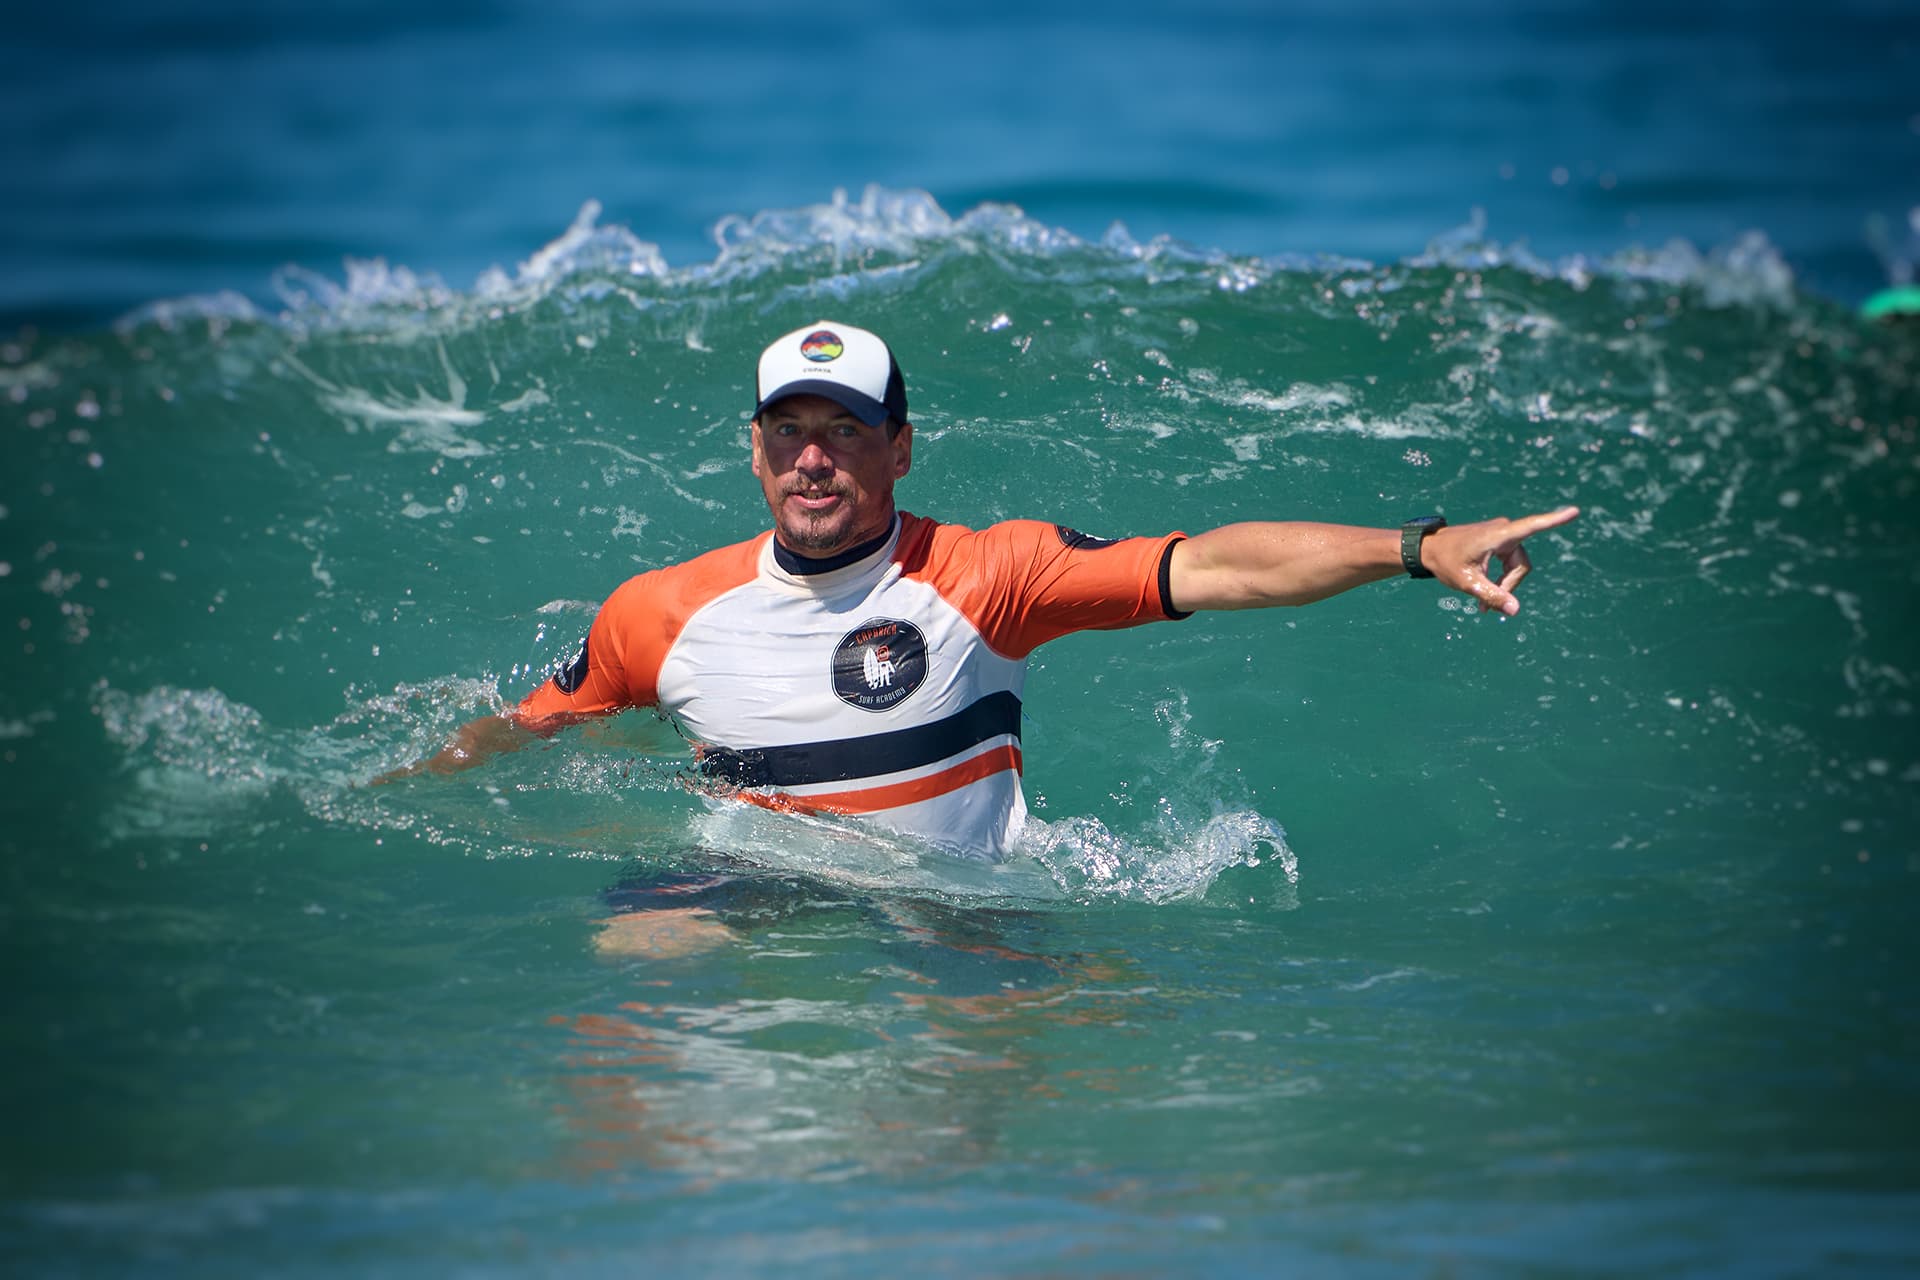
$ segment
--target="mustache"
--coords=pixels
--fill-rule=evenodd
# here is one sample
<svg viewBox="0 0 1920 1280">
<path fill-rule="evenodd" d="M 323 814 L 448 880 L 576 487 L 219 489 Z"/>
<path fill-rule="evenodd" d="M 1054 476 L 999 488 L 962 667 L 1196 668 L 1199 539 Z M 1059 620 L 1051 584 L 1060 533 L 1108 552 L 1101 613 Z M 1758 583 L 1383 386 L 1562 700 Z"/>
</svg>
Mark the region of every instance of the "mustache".
<svg viewBox="0 0 1920 1280">
<path fill-rule="evenodd" d="M 802 482 L 788 484 L 782 487 L 781 496 L 804 496 L 814 498 L 831 495 L 846 497 L 850 495 L 846 486 L 837 482 L 830 482 L 825 485 L 815 485 Z"/>
</svg>

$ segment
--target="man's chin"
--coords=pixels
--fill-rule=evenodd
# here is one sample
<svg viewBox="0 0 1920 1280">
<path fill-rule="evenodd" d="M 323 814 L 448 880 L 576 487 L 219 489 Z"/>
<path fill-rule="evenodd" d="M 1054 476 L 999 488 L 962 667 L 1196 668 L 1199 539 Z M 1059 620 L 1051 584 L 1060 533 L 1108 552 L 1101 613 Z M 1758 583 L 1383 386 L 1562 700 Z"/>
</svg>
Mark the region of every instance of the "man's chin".
<svg viewBox="0 0 1920 1280">
<path fill-rule="evenodd" d="M 781 540 L 789 549 L 808 556 L 822 558 L 836 554 L 854 544 L 849 529 L 843 522 L 813 521 L 785 521 L 780 526 Z"/>
</svg>

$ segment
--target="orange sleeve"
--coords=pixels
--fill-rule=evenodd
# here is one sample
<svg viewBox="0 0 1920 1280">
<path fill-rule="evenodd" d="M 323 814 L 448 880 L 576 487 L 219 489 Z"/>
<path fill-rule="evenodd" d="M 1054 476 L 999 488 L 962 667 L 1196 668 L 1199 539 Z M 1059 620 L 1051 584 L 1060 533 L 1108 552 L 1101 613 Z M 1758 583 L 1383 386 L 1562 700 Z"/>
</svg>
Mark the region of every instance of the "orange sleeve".
<svg viewBox="0 0 1920 1280">
<path fill-rule="evenodd" d="M 513 718 L 535 732 L 546 732 L 583 718 L 656 703 L 659 673 L 669 651 L 690 616 L 717 595 L 753 578 L 761 544 L 771 535 L 707 553 L 691 561 L 632 577 L 615 590 L 602 606 L 575 658 L 524 698 L 515 709 Z"/>
<path fill-rule="evenodd" d="M 577 654 L 520 702 L 513 713 L 514 719 L 537 732 L 590 716 L 606 714 L 632 706 L 649 705 L 653 699 L 651 688 L 636 690 L 631 681 L 630 647 L 635 635 L 636 608 L 645 600 L 647 574 L 625 582 L 604 602 Z"/>
<path fill-rule="evenodd" d="M 1186 536 L 1181 533 L 1107 541 L 1042 521 L 1019 520 L 1001 523 L 981 531 L 917 521 L 926 542 L 924 568 L 918 572 L 965 614 L 997 652 L 1020 659 L 1045 642 L 1076 631 L 1119 628 L 1184 616 L 1170 611 L 1165 595 L 1164 567 L 1171 546 Z"/>
</svg>

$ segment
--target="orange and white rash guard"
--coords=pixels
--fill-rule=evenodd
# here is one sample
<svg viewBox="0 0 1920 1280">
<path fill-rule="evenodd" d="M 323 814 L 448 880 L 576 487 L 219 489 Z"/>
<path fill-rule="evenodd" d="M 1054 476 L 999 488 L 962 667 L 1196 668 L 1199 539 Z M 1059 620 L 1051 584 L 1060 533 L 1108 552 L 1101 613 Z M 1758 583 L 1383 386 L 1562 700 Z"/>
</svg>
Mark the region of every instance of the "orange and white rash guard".
<svg viewBox="0 0 1920 1280">
<path fill-rule="evenodd" d="M 829 572 L 793 573 L 781 565 L 771 533 L 627 580 L 603 605 L 576 660 L 520 703 L 515 719 L 539 732 L 585 715 L 653 705 L 668 713 L 697 747 L 703 772 L 737 788 L 741 797 L 776 808 L 870 817 L 888 827 L 952 847 L 998 857 L 1013 844 L 1027 813 L 1020 784 L 1021 699 L 1029 653 L 1045 641 L 1079 630 L 1117 628 L 1173 617 L 1166 579 L 1170 550 L 1182 535 L 1105 542 L 1041 521 L 1012 521 L 976 531 L 902 513 L 879 549 Z"/>
</svg>

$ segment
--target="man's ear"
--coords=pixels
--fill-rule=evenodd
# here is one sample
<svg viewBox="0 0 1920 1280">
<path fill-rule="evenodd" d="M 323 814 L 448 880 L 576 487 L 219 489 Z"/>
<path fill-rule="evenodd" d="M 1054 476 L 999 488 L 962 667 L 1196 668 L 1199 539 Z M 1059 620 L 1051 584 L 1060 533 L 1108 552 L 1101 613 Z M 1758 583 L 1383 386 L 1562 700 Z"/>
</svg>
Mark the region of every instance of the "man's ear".
<svg viewBox="0 0 1920 1280">
<path fill-rule="evenodd" d="M 760 424 L 757 418 L 750 422 L 750 450 L 752 474 L 757 478 L 762 476 L 763 453 Z"/>
<path fill-rule="evenodd" d="M 913 428 L 911 422 L 904 422 L 891 442 L 894 451 L 895 479 L 906 477 L 911 468 L 912 438 Z"/>
</svg>

